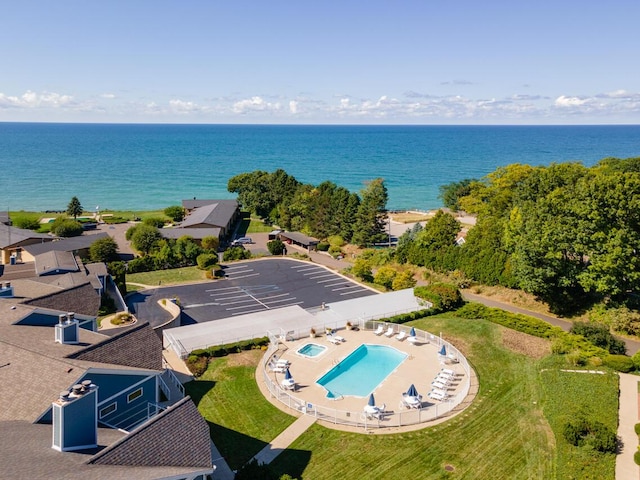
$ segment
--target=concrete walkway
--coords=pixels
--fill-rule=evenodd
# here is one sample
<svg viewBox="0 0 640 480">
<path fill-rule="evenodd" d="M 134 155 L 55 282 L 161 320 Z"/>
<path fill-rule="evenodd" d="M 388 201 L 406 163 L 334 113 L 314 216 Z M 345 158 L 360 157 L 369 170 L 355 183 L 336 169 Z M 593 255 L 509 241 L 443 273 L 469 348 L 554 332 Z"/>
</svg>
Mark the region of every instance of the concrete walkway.
<svg viewBox="0 0 640 480">
<path fill-rule="evenodd" d="M 616 458 L 616 463 L 615 478 L 618 480 L 636 480 L 640 479 L 640 466 L 636 465 L 634 461 L 634 454 L 638 449 L 639 441 L 634 428 L 639 419 L 638 384 L 640 377 L 633 375 L 623 373 L 619 373 L 620 380 L 619 417 L 618 435 L 620 439 L 621 443 L 620 451 Z"/>
<path fill-rule="evenodd" d="M 273 440 L 270 444 L 266 446 L 252 458 L 257 460 L 259 464 L 268 464 L 276 458 L 281 453 L 285 450 L 316 421 L 316 417 L 309 415 L 302 415 L 292 424 Z"/>
</svg>

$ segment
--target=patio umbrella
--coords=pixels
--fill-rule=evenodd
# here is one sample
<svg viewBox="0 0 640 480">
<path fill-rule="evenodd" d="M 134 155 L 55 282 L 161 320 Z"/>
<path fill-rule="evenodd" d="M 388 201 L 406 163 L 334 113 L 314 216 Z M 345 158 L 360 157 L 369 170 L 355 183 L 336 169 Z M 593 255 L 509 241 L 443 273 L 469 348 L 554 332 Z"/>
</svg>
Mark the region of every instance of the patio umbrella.
<svg viewBox="0 0 640 480">
<path fill-rule="evenodd" d="M 292 376 L 288 367 L 287 366 L 285 373 L 285 380 L 291 380 L 292 378 Z"/>
<path fill-rule="evenodd" d="M 375 394 L 371 393 L 368 402 L 368 406 L 372 406 L 371 407 L 375 406 L 375 402 L 374 395 Z"/>
<path fill-rule="evenodd" d="M 415 329 L 416 328 L 412 327 L 410 332 L 410 336 L 413 337 L 417 336 L 416 335 Z"/>
<path fill-rule="evenodd" d="M 419 396 L 414 384 L 411 384 L 411 385 L 406 393 L 408 397 L 415 397 L 417 398 Z"/>
<path fill-rule="evenodd" d="M 443 344 L 440 350 L 439 350 L 438 354 L 442 356 L 446 356 L 446 348 L 444 344 Z"/>
</svg>

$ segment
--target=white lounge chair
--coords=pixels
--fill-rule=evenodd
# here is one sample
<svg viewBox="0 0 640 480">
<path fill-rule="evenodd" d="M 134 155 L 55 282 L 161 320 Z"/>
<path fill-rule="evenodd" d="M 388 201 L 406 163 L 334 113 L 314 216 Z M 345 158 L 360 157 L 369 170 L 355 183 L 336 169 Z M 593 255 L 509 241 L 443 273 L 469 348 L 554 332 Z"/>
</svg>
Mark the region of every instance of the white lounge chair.
<svg viewBox="0 0 640 480">
<path fill-rule="evenodd" d="M 390 337 L 394 335 L 395 333 L 393 326 L 389 326 L 387 330 L 384 335 L 390 338 Z"/>
<path fill-rule="evenodd" d="M 327 335 L 327 340 L 332 343 L 336 345 L 341 344 L 342 342 L 340 339 L 336 338 L 332 335 Z"/>
<path fill-rule="evenodd" d="M 451 376 L 455 376 L 456 375 L 455 371 L 446 368 L 442 368 L 441 371 L 442 372 Z"/>
<path fill-rule="evenodd" d="M 276 366 L 290 366 L 291 364 L 291 362 L 289 360 L 280 358 L 276 360 Z"/>
<path fill-rule="evenodd" d="M 384 327 L 381 323 L 373 333 L 377 335 L 382 335 L 384 332 Z"/>
<path fill-rule="evenodd" d="M 275 373 L 285 373 L 287 368 L 285 365 L 279 365 L 272 363 L 270 363 L 269 366 L 270 370 Z"/>
<path fill-rule="evenodd" d="M 440 389 L 446 392 L 447 386 L 445 383 L 437 381 L 436 381 L 432 383 L 432 387 Z"/>
<path fill-rule="evenodd" d="M 397 336 L 396 334 L 396 339 L 400 341 L 404 340 L 407 336 L 406 332 L 405 331 L 401 331 Z"/>
<path fill-rule="evenodd" d="M 447 397 L 447 393 L 441 390 L 436 390 L 434 389 L 428 393 L 428 397 L 437 400 L 441 401 L 446 399 Z"/>
</svg>

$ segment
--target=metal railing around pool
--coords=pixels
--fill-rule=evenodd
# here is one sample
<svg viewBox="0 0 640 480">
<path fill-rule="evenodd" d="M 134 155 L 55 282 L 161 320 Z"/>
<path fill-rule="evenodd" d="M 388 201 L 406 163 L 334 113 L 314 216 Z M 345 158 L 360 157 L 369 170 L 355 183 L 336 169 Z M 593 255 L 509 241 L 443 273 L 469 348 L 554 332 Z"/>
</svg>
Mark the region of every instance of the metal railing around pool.
<svg viewBox="0 0 640 480">
<path fill-rule="evenodd" d="M 471 379 L 471 369 L 465 357 L 452 345 L 440 337 L 425 331 L 415 330 L 417 340 L 422 343 L 431 343 L 440 347 L 444 345 L 448 352 L 446 357 L 448 361 L 457 363 L 463 368 L 464 374 L 456 394 L 439 403 L 431 404 L 422 408 L 404 410 L 392 408 L 381 415 L 381 419 L 371 419 L 366 416 L 363 411 L 352 411 L 335 409 L 307 402 L 290 391 L 283 388 L 269 376 L 269 364 L 278 350 L 278 342 L 270 343 L 262 361 L 264 382 L 272 397 L 289 408 L 306 415 L 311 415 L 322 421 L 353 427 L 361 427 L 365 429 L 407 426 L 432 421 L 448 414 L 462 403 L 470 391 Z M 379 324 L 383 324 L 387 329 L 389 325 L 394 325 L 395 335 L 402 331 L 409 335 L 411 328 L 399 325 L 368 321 L 362 323 L 358 326 L 367 330 L 374 330 Z"/>
</svg>

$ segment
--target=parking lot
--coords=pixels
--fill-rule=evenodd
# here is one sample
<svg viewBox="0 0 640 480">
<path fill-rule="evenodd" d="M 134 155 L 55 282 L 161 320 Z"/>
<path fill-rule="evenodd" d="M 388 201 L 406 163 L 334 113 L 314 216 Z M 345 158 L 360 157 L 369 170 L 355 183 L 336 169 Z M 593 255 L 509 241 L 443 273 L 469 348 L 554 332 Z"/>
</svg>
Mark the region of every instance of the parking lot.
<svg viewBox="0 0 640 480">
<path fill-rule="evenodd" d="M 204 322 L 288 306 L 297 305 L 305 309 L 320 307 L 323 303 L 327 303 L 376 294 L 371 290 L 317 264 L 281 258 L 269 258 L 260 260 L 233 263 L 224 267 L 225 279 L 195 284 L 157 288 L 141 291 L 129 298 L 127 302 L 140 321 L 149 321 L 154 327 L 169 319 L 168 314 L 157 304 L 161 298 L 178 298 L 183 309 L 182 318 L 184 324 Z"/>
</svg>

